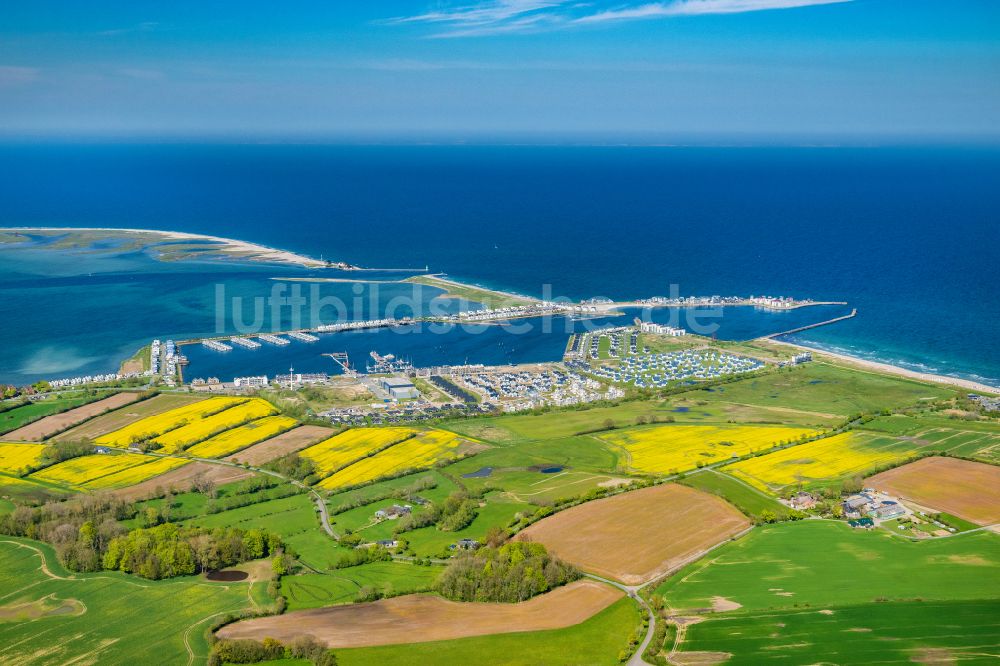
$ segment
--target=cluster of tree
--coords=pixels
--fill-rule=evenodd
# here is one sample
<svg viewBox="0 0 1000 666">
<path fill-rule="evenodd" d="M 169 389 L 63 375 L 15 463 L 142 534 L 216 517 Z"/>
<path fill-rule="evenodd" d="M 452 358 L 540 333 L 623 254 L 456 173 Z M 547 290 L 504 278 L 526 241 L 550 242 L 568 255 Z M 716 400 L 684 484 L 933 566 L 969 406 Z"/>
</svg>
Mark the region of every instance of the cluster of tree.
<svg viewBox="0 0 1000 666">
<path fill-rule="evenodd" d="M 510 542 L 498 547 L 487 545 L 472 553 L 463 554 L 452 561 L 439 580 L 438 587 L 441 594 L 448 598 L 461 601 L 500 602 L 520 602 L 579 578 L 581 573 L 572 566 L 550 555 L 542 544 L 529 542 Z"/>
<path fill-rule="evenodd" d="M 0 533 L 42 540 L 53 546 L 60 561 L 70 569 L 77 571 L 96 571 L 101 569 L 101 557 L 108 544 L 127 530 L 117 521 L 133 518 L 137 512 L 133 504 L 109 495 L 85 495 L 65 502 L 50 502 L 38 507 L 19 506 L 12 512 L 0 517 Z"/>
<path fill-rule="evenodd" d="M 277 459 L 266 464 L 265 467 L 279 473 L 286 477 L 292 478 L 308 484 L 315 482 L 318 478 L 314 464 L 310 459 L 302 457 L 295 452 Z"/>
<path fill-rule="evenodd" d="M 210 530 L 201 528 L 165 524 L 153 528 L 133 530 L 112 539 L 102 554 L 102 568 L 136 574 L 144 578 L 157 579 L 193 574 L 200 571 L 213 570 L 245 561 L 277 554 L 282 548 L 281 537 L 262 529 L 218 528 Z"/>
<path fill-rule="evenodd" d="M 256 663 L 287 658 L 308 660 L 315 666 L 336 666 L 337 661 L 334 655 L 323 645 L 310 636 L 302 636 L 294 639 L 286 645 L 272 638 L 264 638 L 262 642 L 250 639 L 220 639 L 214 645 L 209 660 L 209 666 L 219 666 L 223 664 L 241 664 Z"/>
<path fill-rule="evenodd" d="M 472 523 L 478 513 L 480 499 L 485 491 L 480 491 L 472 493 L 462 490 L 451 493 L 441 505 L 433 505 L 417 513 L 412 513 L 400 519 L 394 529 L 395 535 L 436 524 L 441 531 L 455 531 L 460 530 Z"/>
</svg>

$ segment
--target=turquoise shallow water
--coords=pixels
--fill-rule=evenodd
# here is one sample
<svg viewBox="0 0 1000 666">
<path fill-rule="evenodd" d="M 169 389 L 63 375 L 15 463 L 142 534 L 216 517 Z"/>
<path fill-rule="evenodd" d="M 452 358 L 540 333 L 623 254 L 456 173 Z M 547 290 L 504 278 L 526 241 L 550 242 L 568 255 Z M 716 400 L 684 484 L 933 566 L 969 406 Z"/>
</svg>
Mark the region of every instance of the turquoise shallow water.
<svg viewBox="0 0 1000 666">
<path fill-rule="evenodd" d="M 1000 249 L 1000 151 L 959 149 L 688 149 L 250 146 L 45 146 L 0 146 L 0 225 L 104 226 L 162 228 L 229 236 L 370 266 L 424 266 L 478 283 L 542 295 L 549 284 L 553 295 L 628 298 L 668 293 L 671 283 L 683 294 L 767 293 L 847 301 L 860 310 L 856 319 L 796 336 L 796 340 L 919 369 L 1000 383 L 997 280 Z M 291 269 L 202 264 L 158 264 L 141 255 L 76 254 L 59 257 L 8 249 L 0 253 L 0 382 L 111 370 L 117 360 L 153 337 L 202 335 L 215 329 L 215 284 L 225 284 L 228 295 L 269 295 L 275 275 L 291 275 Z M 368 314 L 401 294 L 383 284 L 374 310 L 366 301 L 344 315 Z M 350 285 L 329 285 L 324 292 L 354 299 Z"/>
</svg>

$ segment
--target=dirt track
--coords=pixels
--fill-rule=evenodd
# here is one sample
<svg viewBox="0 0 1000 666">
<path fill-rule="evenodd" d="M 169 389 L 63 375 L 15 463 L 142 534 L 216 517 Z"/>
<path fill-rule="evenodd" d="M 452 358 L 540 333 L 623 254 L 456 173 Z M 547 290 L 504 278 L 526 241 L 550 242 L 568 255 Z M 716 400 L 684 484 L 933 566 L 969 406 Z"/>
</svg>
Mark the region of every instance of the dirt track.
<svg viewBox="0 0 1000 666">
<path fill-rule="evenodd" d="M 48 416 L 6 434 L 4 438 L 13 441 L 40 441 L 52 435 L 100 414 L 106 411 L 116 409 L 137 400 L 140 394 L 133 392 L 122 392 L 65 412 Z"/>
<path fill-rule="evenodd" d="M 325 439 L 333 436 L 336 431 L 330 428 L 308 425 L 303 425 L 247 448 L 223 459 L 229 461 L 259 465 L 274 459 L 300 450 Z"/>
<path fill-rule="evenodd" d="M 644 583 L 666 573 L 696 555 L 748 527 L 750 523 L 741 513 L 718 497 L 678 484 L 664 484 L 586 503 L 558 513 L 527 528 L 517 537 L 544 543 L 554 554 L 586 571 L 634 585 Z"/>
<path fill-rule="evenodd" d="M 623 591 L 592 580 L 580 580 L 528 601 L 516 604 L 461 603 L 426 594 L 409 595 L 369 603 L 344 605 L 292 612 L 281 615 L 241 621 L 224 627 L 217 632 L 221 638 L 257 638 L 271 637 L 284 641 L 303 635 L 311 635 L 333 648 L 359 647 L 443 640 L 482 635 L 562 628 L 580 623 L 609 606 L 623 596 Z"/>
<path fill-rule="evenodd" d="M 989 525 L 1000 521 L 1000 467 L 953 458 L 929 457 L 876 475 L 866 480 L 866 485 L 912 501 L 922 506 L 949 513 L 979 525 Z"/>
</svg>

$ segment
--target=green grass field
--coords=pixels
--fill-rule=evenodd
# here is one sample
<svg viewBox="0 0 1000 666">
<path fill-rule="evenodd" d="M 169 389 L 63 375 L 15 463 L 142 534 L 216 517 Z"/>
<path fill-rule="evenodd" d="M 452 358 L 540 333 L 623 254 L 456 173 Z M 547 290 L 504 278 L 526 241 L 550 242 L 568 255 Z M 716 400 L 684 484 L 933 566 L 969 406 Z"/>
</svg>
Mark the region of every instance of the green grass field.
<svg viewBox="0 0 1000 666">
<path fill-rule="evenodd" d="M 927 398 L 938 399 L 955 395 L 957 391 L 938 385 L 930 385 L 897 377 L 849 369 L 823 362 L 813 362 L 788 371 L 779 372 L 723 385 L 710 391 L 698 391 L 696 395 L 710 403 L 726 402 L 765 407 L 775 407 L 843 417 L 860 412 L 871 412 L 919 404 Z"/>
<path fill-rule="evenodd" d="M 575 626 L 557 630 L 504 634 L 444 641 L 366 648 L 335 650 L 339 666 L 367 666 L 371 664 L 390 666 L 438 666 L 442 664 L 474 663 L 478 666 L 565 666 L 608 666 L 619 663 L 618 656 L 629 636 L 639 624 L 640 616 L 635 604 L 625 597 L 588 620 Z"/>
<path fill-rule="evenodd" d="M 189 577 L 167 581 L 149 581 L 114 572 L 71 575 L 59 565 L 50 547 L 37 542 L 9 537 L 0 538 L 0 662 L 47 665 L 113 663 L 124 664 L 204 664 L 209 650 L 204 633 L 214 617 L 248 607 L 247 583 L 211 583 L 200 577 Z"/>
<path fill-rule="evenodd" d="M 310 573 L 283 577 L 281 583 L 281 594 L 287 598 L 288 611 L 353 602 L 362 586 L 369 586 L 388 596 L 399 594 L 431 590 L 443 566 L 420 566 L 406 562 L 376 562 L 353 567 L 335 570 L 327 574 L 316 574 Z"/>
<path fill-rule="evenodd" d="M 973 458 L 996 464 L 1000 463 L 1000 424 L 993 422 L 975 422 L 949 418 L 939 415 L 913 416 L 897 414 L 879 417 L 864 425 L 864 429 L 879 432 L 908 437 L 918 442 L 923 446 L 936 451 L 948 452 L 954 455 Z"/>
<path fill-rule="evenodd" d="M 29 403 L 0 413 L 0 434 L 6 433 L 49 415 L 77 407 L 95 400 L 98 397 L 82 394 L 71 397 L 48 399 Z"/>
<path fill-rule="evenodd" d="M 670 407 L 661 400 L 629 401 L 612 407 L 598 407 L 582 410 L 569 410 L 545 413 L 538 415 L 529 414 L 502 416 L 449 423 L 447 428 L 459 433 L 496 444 L 502 444 L 519 440 L 539 441 L 570 437 L 579 433 L 603 428 L 608 418 L 619 426 L 632 425 L 638 416 L 663 418 L 675 415 Z"/>
<path fill-rule="evenodd" d="M 988 593 L 1000 596 L 995 585 L 984 587 L 984 581 L 1000 581 L 1000 536 L 985 531 L 923 542 L 909 541 L 881 531 L 853 530 L 842 522 L 811 520 L 759 527 L 743 538 L 722 547 L 670 577 L 656 589 L 672 609 L 710 609 L 716 596 L 740 604 L 743 611 L 850 605 L 881 600 L 957 600 L 980 599 Z"/>
<path fill-rule="evenodd" d="M 513 440 L 447 467 L 444 471 L 461 481 L 467 488 L 476 489 L 486 487 L 503 489 L 519 500 L 530 502 L 545 502 L 560 498 L 581 495 L 617 475 L 618 454 L 602 441 L 590 436 L 573 436 L 544 440 Z M 489 466 L 493 471 L 489 476 L 469 478 L 463 476 Z M 550 467 L 564 467 L 563 473 L 543 474 L 538 470 Z"/>
<path fill-rule="evenodd" d="M 702 472 L 691 474 L 679 481 L 679 483 L 720 496 L 751 518 L 760 518 L 764 512 L 769 512 L 776 517 L 785 517 L 790 513 L 790 509 L 773 498 L 764 494 L 758 490 L 730 476 L 711 470 L 707 470 Z"/>
<path fill-rule="evenodd" d="M 33 479 L 21 478 L 5 474 L 0 474 L 0 495 L 28 503 L 35 503 L 60 499 L 72 494 L 71 490 L 61 486 Z"/>
<path fill-rule="evenodd" d="M 950 663 L 977 664 L 996 663 L 997 647 L 1000 642 L 1000 600 L 985 601 L 880 603 L 843 607 L 735 615 L 709 619 L 688 628 L 681 650 L 731 653 L 726 664 L 875 664 Z"/>
</svg>

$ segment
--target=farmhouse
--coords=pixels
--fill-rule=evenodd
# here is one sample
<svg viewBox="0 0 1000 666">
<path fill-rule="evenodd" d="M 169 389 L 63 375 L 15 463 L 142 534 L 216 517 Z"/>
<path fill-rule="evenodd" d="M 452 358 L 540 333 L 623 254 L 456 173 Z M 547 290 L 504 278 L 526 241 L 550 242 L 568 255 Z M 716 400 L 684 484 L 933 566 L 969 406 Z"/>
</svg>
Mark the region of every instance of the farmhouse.
<svg viewBox="0 0 1000 666">
<path fill-rule="evenodd" d="M 852 495 L 842 503 L 844 514 L 849 517 L 860 517 L 867 509 L 870 503 L 870 499 L 863 495 Z"/>
<path fill-rule="evenodd" d="M 890 520 L 905 515 L 905 511 L 902 506 L 896 503 L 886 503 L 875 510 L 875 515 L 881 520 Z"/>
<path fill-rule="evenodd" d="M 467 538 L 462 538 L 455 544 L 449 545 L 449 549 L 456 550 L 474 550 L 480 547 L 480 543 L 475 540 Z"/>
<path fill-rule="evenodd" d="M 808 492 L 801 491 L 792 496 L 790 503 L 793 508 L 801 510 L 814 508 L 816 504 L 816 498 Z"/>
<path fill-rule="evenodd" d="M 410 514 L 413 508 L 409 505 L 393 505 L 387 508 L 379 510 L 374 513 L 377 520 L 391 519 L 390 520 L 399 518 Z"/>
</svg>

